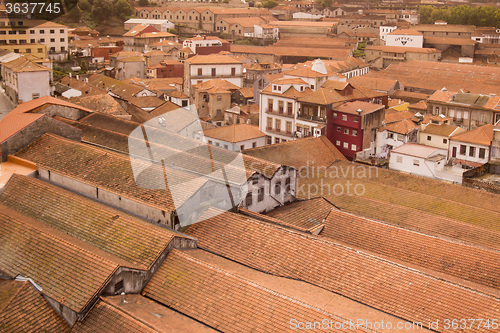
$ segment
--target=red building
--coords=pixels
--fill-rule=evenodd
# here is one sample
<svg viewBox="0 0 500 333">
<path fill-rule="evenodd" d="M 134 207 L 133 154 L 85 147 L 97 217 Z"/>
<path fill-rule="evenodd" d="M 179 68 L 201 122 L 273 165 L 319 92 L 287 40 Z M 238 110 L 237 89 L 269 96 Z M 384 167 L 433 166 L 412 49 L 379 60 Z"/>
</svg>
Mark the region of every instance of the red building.
<svg viewBox="0 0 500 333">
<path fill-rule="evenodd" d="M 123 49 L 122 46 L 100 46 L 98 47 L 93 47 L 91 50 L 91 55 L 93 59 L 96 58 L 102 58 L 106 61 L 110 60 L 110 55 L 120 52 Z"/>
<path fill-rule="evenodd" d="M 339 150 L 345 156 L 350 160 L 354 160 L 357 153 L 363 151 L 366 155 L 375 154 L 376 131 L 381 126 L 385 116 L 385 106 L 380 104 L 358 101 L 347 102 L 335 107 L 327 112 L 327 137 Z"/>
<path fill-rule="evenodd" d="M 180 62 L 173 60 L 165 60 L 154 66 L 149 67 L 147 74 L 149 78 L 162 78 L 179 77 L 183 77 L 184 73 L 184 65 Z"/>
</svg>

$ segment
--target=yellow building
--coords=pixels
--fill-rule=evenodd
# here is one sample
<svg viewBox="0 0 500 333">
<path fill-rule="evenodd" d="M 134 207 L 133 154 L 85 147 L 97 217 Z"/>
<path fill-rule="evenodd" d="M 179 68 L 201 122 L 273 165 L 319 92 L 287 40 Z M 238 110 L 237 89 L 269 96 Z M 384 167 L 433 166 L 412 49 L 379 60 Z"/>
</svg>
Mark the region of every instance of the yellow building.
<svg viewBox="0 0 500 333">
<path fill-rule="evenodd" d="M 25 55 L 32 55 L 36 57 L 41 59 L 45 59 L 48 57 L 46 45 L 42 44 L 38 44 L 36 43 L 34 44 L 14 44 L 0 45 L 0 49 L 4 49 L 8 51 Z"/>
</svg>

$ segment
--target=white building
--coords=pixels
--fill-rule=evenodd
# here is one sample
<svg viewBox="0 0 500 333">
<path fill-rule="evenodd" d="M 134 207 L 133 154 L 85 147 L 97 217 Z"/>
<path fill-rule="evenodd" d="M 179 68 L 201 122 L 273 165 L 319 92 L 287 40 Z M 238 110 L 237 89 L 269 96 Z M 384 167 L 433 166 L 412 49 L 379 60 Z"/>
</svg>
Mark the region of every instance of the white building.
<svg viewBox="0 0 500 333">
<path fill-rule="evenodd" d="M 490 148 L 493 137 L 493 133 L 494 125 L 488 124 L 472 130 L 454 136 L 450 138 L 449 155 L 453 162 L 453 163 L 462 165 L 464 169 L 476 167 L 488 162 L 490 157 Z"/>
<path fill-rule="evenodd" d="M 391 151 L 389 161 L 389 169 L 426 177 L 456 182 L 457 183 L 461 183 L 462 179 L 462 171 L 453 167 L 447 166 L 447 158 L 446 160 L 447 150 L 421 145 L 414 143 L 407 143 Z"/>
<path fill-rule="evenodd" d="M 185 91 L 188 96 L 192 85 L 199 84 L 214 79 L 223 79 L 239 87 L 243 87 L 243 63 L 240 61 L 230 56 L 214 54 L 212 55 L 199 55 L 189 58 L 184 61 L 185 70 L 184 71 L 184 87 Z"/>
<path fill-rule="evenodd" d="M 419 126 L 409 119 L 405 119 L 385 125 L 377 131 L 376 144 L 376 148 L 377 156 L 383 158 L 387 157 L 391 150 L 399 147 L 406 143 L 413 142 L 417 142 L 418 132 Z"/>
<path fill-rule="evenodd" d="M 386 40 L 387 35 L 397 29 L 397 26 L 380 26 L 379 29 L 380 34 L 379 35 L 381 40 L 385 42 Z"/>
<path fill-rule="evenodd" d="M 254 25 L 254 32 L 252 37 L 256 38 L 265 39 L 279 39 L 279 28 L 266 24 L 262 23 L 264 24 L 260 24 Z"/>
<path fill-rule="evenodd" d="M 67 58 L 68 48 L 68 27 L 54 22 L 48 21 L 41 24 L 37 20 L 31 21 L 27 20 L 27 25 L 31 26 L 29 28 L 30 43 L 38 43 L 46 45 L 49 54 L 49 58 L 53 60 L 64 60 Z"/>
<path fill-rule="evenodd" d="M 48 96 L 51 92 L 50 81 L 52 76 L 52 72 L 50 68 L 35 63 L 29 60 L 28 57 L 23 56 L 9 62 L 2 64 L 2 81 L 6 94 L 16 103 L 20 101 L 25 102 L 44 96 Z"/>
<path fill-rule="evenodd" d="M 198 35 L 195 37 L 189 38 L 185 40 L 184 39 L 183 46 L 184 48 L 189 47 L 194 54 L 197 54 L 197 47 L 203 47 L 201 48 L 212 47 L 221 47 L 222 49 L 223 43 L 228 43 L 228 42 L 224 40 L 214 36 L 204 36 Z"/>
<path fill-rule="evenodd" d="M 386 35 L 385 40 L 387 46 L 411 47 L 416 48 L 423 48 L 423 34 L 419 31 L 408 29 L 396 29 Z"/>
<path fill-rule="evenodd" d="M 128 31 L 138 25 L 150 25 L 154 27 L 159 31 L 162 32 L 167 32 L 169 28 L 170 29 L 175 28 L 175 24 L 167 20 L 161 19 L 146 19 L 134 18 L 128 20 L 124 22 L 124 28 Z"/>
<path fill-rule="evenodd" d="M 238 152 L 247 149 L 261 147 L 266 145 L 265 137 L 266 137 L 265 133 L 262 133 L 257 126 L 246 124 L 233 124 L 204 130 L 204 134 L 203 141 L 207 143 L 233 151 Z"/>
<path fill-rule="evenodd" d="M 450 138 L 455 135 L 465 132 L 466 130 L 458 126 L 451 125 L 447 124 L 440 124 L 442 125 L 434 124 L 428 124 L 425 129 L 420 132 L 419 142 L 420 144 L 448 150 Z"/>
</svg>

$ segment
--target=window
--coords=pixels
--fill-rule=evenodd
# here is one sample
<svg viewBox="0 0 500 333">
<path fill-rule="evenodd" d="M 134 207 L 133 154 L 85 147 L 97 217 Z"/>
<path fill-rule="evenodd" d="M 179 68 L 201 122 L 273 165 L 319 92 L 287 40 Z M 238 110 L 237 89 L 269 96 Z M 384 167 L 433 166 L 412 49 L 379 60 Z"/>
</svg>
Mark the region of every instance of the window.
<svg viewBox="0 0 500 333">
<path fill-rule="evenodd" d="M 44 40 L 43 38 L 39 40 L 39 42 L 44 43 L 45 42 L 45 38 Z"/>
<path fill-rule="evenodd" d="M 349 129 L 345 128 L 344 129 L 344 134 L 349 134 Z"/>
<path fill-rule="evenodd" d="M 357 131 L 356 130 L 352 130 L 352 134 L 353 136 L 357 136 Z"/>
<path fill-rule="evenodd" d="M 420 161 L 415 159 L 413 161 L 413 165 L 415 166 L 419 166 L 420 165 Z"/>
<path fill-rule="evenodd" d="M 357 146 L 354 144 L 351 145 L 351 150 L 356 151 L 357 150 Z"/>
<path fill-rule="evenodd" d="M 26 49 L 26 53 L 31 53 L 31 49 L 27 48 L 29 49 Z"/>
<path fill-rule="evenodd" d="M 211 146 L 213 142 L 212 141 L 212 140 L 208 140 L 208 142 Z"/>
<path fill-rule="evenodd" d="M 486 149 L 484 148 L 480 148 L 479 151 L 479 158 L 484 159 L 485 157 Z"/>
<path fill-rule="evenodd" d="M 124 288 L 124 282 L 125 281 L 122 280 L 118 281 L 115 285 L 114 289 L 115 293 L 119 292 L 120 291 Z"/>
<path fill-rule="evenodd" d="M 42 48 L 38 48 L 37 51 L 38 53 L 42 53 L 43 51 L 43 49 Z"/>
<path fill-rule="evenodd" d="M 347 115 L 342 115 L 342 119 L 343 121 L 347 121 Z"/>
<path fill-rule="evenodd" d="M 280 195 L 281 193 L 281 182 L 276 182 L 275 186 L 274 187 L 274 191 L 275 195 Z"/>
<path fill-rule="evenodd" d="M 248 192 L 246 197 L 245 200 L 245 205 L 248 207 L 252 205 L 252 192 Z"/>
<path fill-rule="evenodd" d="M 465 155 L 466 153 L 466 146 L 464 145 L 460 145 L 460 155 Z"/>
<path fill-rule="evenodd" d="M 15 30 L 10 30 L 9 33 L 9 35 L 13 35 L 17 33 L 16 32 Z"/>
<path fill-rule="evenodd" d="M 282 101 L 278 101 L 278 110 L 279 114 L 283 114 L 284 112 L 284 102 Z"/>
<path fill-rule="evenodd" d="M 236 74 L 236 68 L 232 67 L 231 70 L 231 76 L 235 76 Z"/>
<path fill-rule="evenodd" d="M 340 132 L 341 131 L 341 127 L 337 127 L 337 131 Z"/>
<path fill-rule="evenodd" d="M 35 30 L 30 30 L 30 34 L 35 34 Z"/>
<path fill-rule="evenodd" d="M 396 159 L 397 164 L 398 163 L 402 163 L 402 156 L 397 156 Z"/>
<path fill-rule="evenodd" d="M 443 144 L 447 144 L 447 139 L 444 139 L 442 140 Z"/>
<path fill-rule="evenodd" d="M 272 144 L 272 137 L 270 136 L 266 136 L 266 140 L 267 144 L 270 144 L 268 145 Z"/>
<path fill-rule="evenodd" d="M 291 134 L 292 130 L 292 122 L 290 121 L 286 121 L 286 132 L 289 134 Z"/>
<path fill-rule="evenodd" d="M 427 141 L 431 141 L 431 136 L 428 135 L 427 137 Z"/>
<path fill-rule="evenodd" d="M 40 97 L 40 94 L 38 93 L 33 93 L 32 95 L 32 99 L 36 99 Z"/>
<path fill-rule="evenodd" d="M 256 148 L 257 146 L 257 142 L 252 142 L 252 148 Z"/>
<path fill-rule="evenodd" d="M 290 193 L 291 191 L 291 178 L 289 177 L 287 177 L 285 181 L 285 191 L 286 193 Z"/>
<path fill-rule="evenodd" d="M 198 68 L 198 76 L 202 76 L 202 68 Z"/>
<path fill-rule="evenodd" d="M 263 188 L 259 188 L 258 191 L 258 202 L 262 202 L 264 199 L 264 192 Z"/>
<path fill-rule="evenodd" d="M 339 146 L 341 145 L 341 142 L 338 140 L 336 140 L 336 145 Z"/>
<path fill-rule="evenodd" d="M 43 29 L 39 31 L 40 34 L 44 34 L 44 30 Z"/>
<path fill-rule="evenodd" d="M 333 112 L 333 117 L 336 118 L 337 118 L 337 113 L 335 112 Z"/>
<path fill-rule="evenodd" d="M 343 144 L 343 148 L 348 149 L 349 145 L 347 142 L 344 142 Z"/>
<path fill-rule="evenodd" d="M 281 129 L 281 120 L 279 119 L 275 119 L 275 130 L 279 132 Z"/>
<path fill-rule="evenodd" d="M 293 104 L 291 102 L 287 102 L 287 111 L 288 115 L 292 115 L 293 111 Z"/>
<path fill-rule="evenodd" d="M 240 145 L 240 151 L 243 151 L 244 149 L 244 145 Z"/>
<path fill-rule="evenodd" d="M 280 138 L 276 137 L 275 139 L 275 143 L 277 144 L 280 143 Z"/>
<path fill-rule="evenodd" d="M 268 112 L 273 112 L 273 99 L 268 99 Z"/>
<path fill-rule="evenodd" d="M 64 29 L 60 29 L 60 32 L 61 34 L 64 33 Z"/>
<path fill-rule="evenodd" d="M 36 42 L 35 39 L 30 39 L 30 43 L 35 43 Z"/>
<path fill-rule="evenodd" d="M 217 95 L 217 101 L 221 101 L 222 100 L 222 96 L 221 95 Z"/>
<path fill-rule="evenodd" d="M 60 42 L 65 42 L 65 38 L 60 38 Z"/>
<path fill-rule="evenodd" d="M 228 145 L 226 144 L 224 144 L 224 148 L 227 149 L 228 149 Z"/>
<path fill-rule="evenodd" d="M 50 32 L 50 34 L 54 34 L 55 32 L 55 30 L 51 29 Z"/>
<path fill-rule="evenodd" d="M 471 157 L 475 157 L 475 152 L 476 148 L 472 146 L 469 148 L 469 156 Z"/>
<path fill-rule="evenodd" d="M 216 76 L 216 68 L 212 68 L 211 70 L 211 74 L 212 76 Z"/>
<path fill-rule="evenodd" d="M 359 121 L 358 117 L 355 117 L 353 118 L 354 122 L 358 122 Z"/>
</svg>

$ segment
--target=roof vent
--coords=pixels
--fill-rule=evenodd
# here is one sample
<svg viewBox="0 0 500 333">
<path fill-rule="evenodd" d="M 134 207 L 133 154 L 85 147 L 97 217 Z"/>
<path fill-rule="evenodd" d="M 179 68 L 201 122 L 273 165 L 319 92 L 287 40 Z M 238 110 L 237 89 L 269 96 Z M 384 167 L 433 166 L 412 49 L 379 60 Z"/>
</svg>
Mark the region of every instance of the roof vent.
<svg viewBox="0 0 500 333">
<path fill-rule="evenodd" d="M 325 65 L 321 59 L 317 59 L 313 61 L 312 66 L 312 70 L 317 72 L 321 74 L 327 74 L 326 66 Z"/>
<path fill-rule="evenodd" d="M 448 91 L 446 87 L 444 87 L 440 90 L 444 91 Z"/>
<path fill-rule="evenodd" d="M 362 112 L 363 112 L 361 108 L 357 110 L 356 111 L 360 116 Z"/>
</svg>

